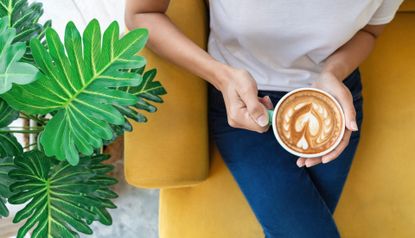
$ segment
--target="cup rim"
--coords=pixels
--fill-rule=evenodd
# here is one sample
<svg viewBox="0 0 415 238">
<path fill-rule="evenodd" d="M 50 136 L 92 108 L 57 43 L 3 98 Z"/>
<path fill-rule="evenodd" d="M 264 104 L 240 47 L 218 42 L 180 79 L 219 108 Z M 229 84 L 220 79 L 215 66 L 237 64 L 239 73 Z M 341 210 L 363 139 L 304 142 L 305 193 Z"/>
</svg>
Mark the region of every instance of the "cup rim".
<svg viewBox="0 0 415 238">
<path fill-rule="evenodd" d="M 325 91 L 320 89 L 308 87 L 303 87 L 301 88 L 295 89 L 285 94 L 278 102 L 274 109 L 272 119 L 272 127 L 274 135 L 281 146 L 290 153 L 300 157 L 307 158 L 313 158 L 322 156 L 327 154 L 334 150 L 338 146 L 342 139 L 344 135 L 345 131 L 345 118 L 344 111 L 339 102 L 332 95 Z M 309 90 L 319 92 L 329 97 L 335 104 L 339 109 L 341 113 L 341 118 L 343 126 L 341 130 L 340 134 L 335 143 L 327 149 L 321 152 L 312 154 L 304 154 L 294 150 L 288 147 L 283 141 L 280 137 L 277 130 L 276 117 L 277 112 L 281 105 L 288 97 L 297 92 L 302 91 L 311 91 Z"/>
</svg>

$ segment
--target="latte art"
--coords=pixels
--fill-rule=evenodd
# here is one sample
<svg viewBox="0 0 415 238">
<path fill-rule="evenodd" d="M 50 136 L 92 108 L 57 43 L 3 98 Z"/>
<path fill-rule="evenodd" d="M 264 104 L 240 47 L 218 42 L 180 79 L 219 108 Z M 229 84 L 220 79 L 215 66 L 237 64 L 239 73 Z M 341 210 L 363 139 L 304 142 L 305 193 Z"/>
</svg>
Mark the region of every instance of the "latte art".
<svg viewBox="0 0 415 238">
<path fill-rule="evenodd" d="M 336 144 L 342 135 L 344 124 L 340 107 L 328 96 L 318 91 L 310 90 L 296 92 L 287 97 L 280 105 L 276 116 L 277 126 L 277 132 L 283 143 L 293 151 L 303 154 L 317 154 L 326 151 Z"/>
</svg>

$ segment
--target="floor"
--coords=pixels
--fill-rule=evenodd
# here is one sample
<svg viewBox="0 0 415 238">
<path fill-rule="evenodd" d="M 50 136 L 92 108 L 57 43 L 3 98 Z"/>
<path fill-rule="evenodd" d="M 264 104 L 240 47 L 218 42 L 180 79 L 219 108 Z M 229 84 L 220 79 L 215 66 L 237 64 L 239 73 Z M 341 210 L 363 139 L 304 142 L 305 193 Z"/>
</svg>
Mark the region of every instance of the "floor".
<svg viewBox="0 0 415 238">
<path fill-rule="evenodd" d="M 158 200 L 159 192 L 158 190 L 138 189 L 123 183 L 119 185 L 123 188 L 119 191 L 120 197 L 114 203 L 119 207 L 111 212 L 113 219 L 113 225 L 108 227 L 98 224 L 93 225 L 94 235 L 90 236 L 81 236 L 84 238 L 92 237 L 97 238 L 158 238 Z"/>
<path fill-rule="evenodd" d="M 113 187 L 114 191 L 120 196 L 112 202 L 116 203 L 117 209 L 113 209 L 109 210 L 113 219 L 113 226 L 105 226 L 99 223 L 93 224 L 92 228 L 95 233 L 91 236 L 81 236 L 81 238 L 89 238 L 87 237 L 99 238 L 158 238 L 158 213 L 159 189 L 144 189 L 136 188 L 127 184 L 124 178 L 124 165 L 123 160 L 112 160 L 110 164 L 114 165 L 114 169 L 111 175 L 119 180 L 119 183 Z M 114 147 L 115 150 L 118 147 Z"/>
</svg>

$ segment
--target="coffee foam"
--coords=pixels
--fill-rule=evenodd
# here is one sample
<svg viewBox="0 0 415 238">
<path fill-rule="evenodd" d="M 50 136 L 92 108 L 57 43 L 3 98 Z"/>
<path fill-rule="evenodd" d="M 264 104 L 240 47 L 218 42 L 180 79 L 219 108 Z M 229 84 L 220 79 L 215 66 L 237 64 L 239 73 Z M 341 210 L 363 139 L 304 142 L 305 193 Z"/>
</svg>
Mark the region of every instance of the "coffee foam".
<svg viewBox="0 0 415 238">
<path fill-rule="evenodd" d="M 326 95 L 318 91 L 310 90 L 298 91 L 285 98 L 283 102 L 279 105 L 278 111 L 276 115 L 277 132 L 280 138 L 285 145 L 292 150 L 302 154 L 317 154 L 327 150 L 337 143 L 342 134 L 344 126 L 342 111 L 336 102 Z"/>
</svg>

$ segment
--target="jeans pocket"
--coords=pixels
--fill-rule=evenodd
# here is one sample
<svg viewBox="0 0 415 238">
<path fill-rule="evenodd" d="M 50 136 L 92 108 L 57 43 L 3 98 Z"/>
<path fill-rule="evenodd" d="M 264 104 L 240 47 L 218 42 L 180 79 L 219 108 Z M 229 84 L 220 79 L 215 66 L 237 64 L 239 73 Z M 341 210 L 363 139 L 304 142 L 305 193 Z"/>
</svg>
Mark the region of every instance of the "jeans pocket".
<svg viewBox="0 0 415 238">
<path fill-rule="evenodd" d="M 362 98 L 362 88 L 361 76 L 359 68 L 358 68 L 350 74 L 347 78 L 343 80 L 343 82 L 345 85 L 350 91 L 353 97 L 353 101 L 356 102 Z"/>
<path fill-rule="evenodd" d="M 360 98 L 354 99 L 354 105 L 356 113 L 356 120 L 358 127 L 358 131 L 353 131 L 351 137 L 351 139 L 356 137 L 360 137 L 362 123 L 363 121 L 363 98 L 362 96 L 358 97 Z"/>
</svg>

